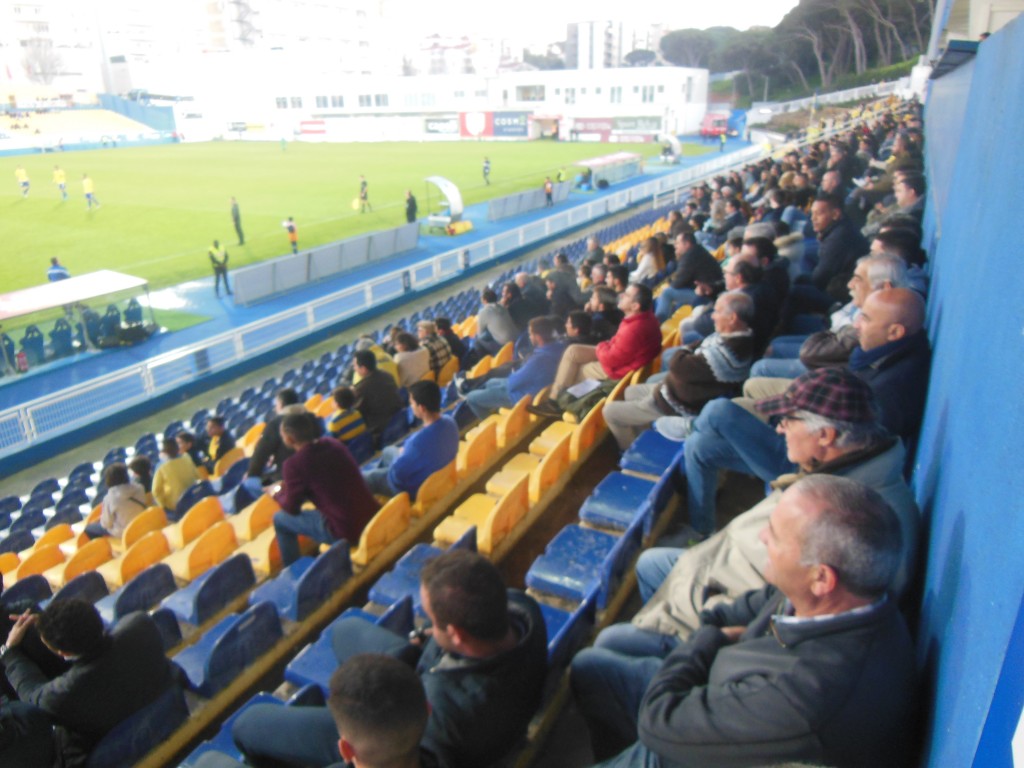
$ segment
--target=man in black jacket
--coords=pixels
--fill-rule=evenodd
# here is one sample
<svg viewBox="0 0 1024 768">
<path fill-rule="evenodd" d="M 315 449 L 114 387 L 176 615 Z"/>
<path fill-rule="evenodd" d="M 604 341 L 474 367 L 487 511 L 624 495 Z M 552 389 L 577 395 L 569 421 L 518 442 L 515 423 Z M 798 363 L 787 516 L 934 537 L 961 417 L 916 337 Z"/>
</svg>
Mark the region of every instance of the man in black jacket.
<svg viewBox="0 0 1024 768">
<path fill-rule="evenodd" d="M 886 590 L 900 559 L 901 531 L 895 514 L 878 493 L 850 479 L 824 475 L 803 478 L 784 493 L 761 535 L 768 557 L 764 576 L 771 586 L 747 593 L 734 602 L 703 611 L 700 628 L 665 659 L 623 657 L 620 670 L 599 693 L 573 679 L 577 697 L 589 724 L 598 760 L 638 738 L 626 751 L 602 764 L 603 768 L 690 766 L 772 765 L 791 762 L 849 766 L 904 765 L 915 689 L 914 651 L 905 622 Z"/>
<path fill-rule="evenodd" d="M 284 461 L 294 453 L 281 439 L 280 426 L 285 416 L 291 413 L 302 413 L 306 408 L 299 402 L 298 392 L 290 387 L 279 390 L 275 397 L 275 416 L 268 420 L 251 456 L 246 480 L 258 481 L 261 485 L 249 484 L 250 489 L 258 495 L 262 484 L 274 482 L 280 479 Z"/>
<path fill-rule="evenodd" d="M 811 206 L 811 224 L 819 239 L 818 262 L 809 278 L 810 284 L 826 295 L 826 304 L 837 303 L 844 304 L 850 299 L 846 286 L 852 276 L 857 259 L 869 252 L 869 244 L 856 227 L 843 213 L 843 200 L 835 195 L 819 194 Z"/>
<path fill-rule="evenodd" d="M 723 279 L 721 267 L 711 254 L 697 242 L 692 231 L 685 231 L 677 236 L 675 243 L 677 266 L 672 276 L 670 285 L 665 287 L 657 299 L 654 312 L 661 323 L 667 320 L 680 305 L 692 304 L 697 301 L 696 282 L 715 284 Z"/>
<path fill-rule="evenodd" d="M 84 600 L 71 599 L 52 603 L 40 614 L 26 612 L 17 619 L 0 651 L 0 655 L 7 677 L 22 702 L 36 707 L 50 717 L 56 726 L 55 745 L 64 768 L 84 765 L 92 748 L 114 727 L 157 698 L 180 679 L 177 668 L 166 658 L 160 633 L 146 612 L 133 613 L 123 619 L 109 632 L 105 631 L 97 610 Z M 70 662 L 69 671 L 51 680 L 20 647 L 33 626 L 49 649 Z"/>
</svg>

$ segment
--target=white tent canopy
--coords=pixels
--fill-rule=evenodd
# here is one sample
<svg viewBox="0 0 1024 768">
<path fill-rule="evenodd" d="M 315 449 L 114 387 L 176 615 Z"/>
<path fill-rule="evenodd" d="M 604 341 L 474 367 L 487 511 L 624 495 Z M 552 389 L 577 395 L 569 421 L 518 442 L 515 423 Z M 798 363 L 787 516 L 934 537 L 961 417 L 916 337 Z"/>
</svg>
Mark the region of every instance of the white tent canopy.
<svg viewBox="0 0 1024 768">
<path fill-rule="evenodd" d="M 436 176 L 432 176 L 425 179 L 425 181 L 437 187 L 445 198 L 448 205 L 448 211 L 451 221 L 459 221 L 464 210 L 464 206 L 460 190 L 454 183 L 444 177 Z"/>
</svg>

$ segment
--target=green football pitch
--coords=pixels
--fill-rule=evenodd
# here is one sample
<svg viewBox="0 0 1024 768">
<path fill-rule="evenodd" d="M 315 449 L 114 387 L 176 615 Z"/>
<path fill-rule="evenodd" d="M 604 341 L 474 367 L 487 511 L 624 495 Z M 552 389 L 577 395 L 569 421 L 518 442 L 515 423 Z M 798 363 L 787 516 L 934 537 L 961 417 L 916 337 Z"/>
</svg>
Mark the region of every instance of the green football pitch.
<svg viewBox="0 0 1024 768">
<path fill-rule="evenodd" d="M 206 252 L 214 238 L 228 247 L 231 269 L 289 252 L 283 219 L 294 216 L 302 249 L 403 223 L 405 190 L 410 188 L 417 199 L 421 218 L 443 203 L 435 187 L 428 192 L 425 177 L 439 174 L 458 184 L 467 205 L 542 185 L 544 177 L 581 160 L 620 150 L 636 151 L 652 159 L 660 150 L 659 144 L 601 145 L 537 142 L 477 142 L 341 144 L 214 142 L 0 158 L 0 213 L 0 246 L 3 250 L 3 292 L 44 283 L 50 256 L 57 256 L 74 276 L 105 268 L 145 277 L 156 288 L 212 274 Z M 367 177 L 372 212 L 362 214 L 351 206 L 358 193 L 360 173 Z M 238 247 L 230 216 L 230 196 L 238 198 L 246 244 Z M 81 181 L 84 172 L 92 178 L 101 208 L 87 212 Z M 63 203 L 51 179 L 55 162 L 66 171 L 69 199 Z M 13 172 L 22 164 L 31 178 L 30 196 L 23 200 Z M 491 185 L 485 186 L 481 170 L 485 155 L 492 161 Z M 708 151 L 697 145 L 683 145 L 686 155 Z"/>
</svg>

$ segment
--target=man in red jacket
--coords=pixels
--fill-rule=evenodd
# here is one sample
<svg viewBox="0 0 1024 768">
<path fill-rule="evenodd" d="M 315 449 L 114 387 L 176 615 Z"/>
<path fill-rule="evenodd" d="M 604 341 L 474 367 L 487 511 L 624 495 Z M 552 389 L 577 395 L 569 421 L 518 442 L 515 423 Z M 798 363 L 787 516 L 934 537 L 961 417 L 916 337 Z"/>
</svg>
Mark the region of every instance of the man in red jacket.
<svg viewBox="0 0 1024 768">
<path fill-rule="evenodd" d="M 552 399 L 529 409 L 536 414 L 556 417 L 562 414 L 554 400 L 561 391 L 587 379 L 619 379 L 651 361 L 661 352 L 661 328 L 652 310 L 652 292 L 647 286 L 632 284 L 618 296 L 618 308 L 625 314 L 614 337 L 595 346 L 574 344 L 569 346 L 563 355 L 550 394 Z"/>
</svg>

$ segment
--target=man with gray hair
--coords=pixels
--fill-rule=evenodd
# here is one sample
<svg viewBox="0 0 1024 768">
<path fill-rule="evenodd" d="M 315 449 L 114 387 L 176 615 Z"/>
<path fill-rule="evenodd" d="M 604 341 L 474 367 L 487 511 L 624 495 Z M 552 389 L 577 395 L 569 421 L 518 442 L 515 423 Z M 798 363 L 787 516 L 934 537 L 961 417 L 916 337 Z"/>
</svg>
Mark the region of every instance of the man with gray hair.
<svg viewBox="0 0 1024 768">
<path fill-rule="evenodd" d="M 790 762 L 851 766 L 903 765 L 908 757 L 915 686 L 915 654 L 907 627 L 888 589 L 901 563 L 901 522 L 878 493 L 850 479 L 814 474 L 795 483 L 781 495 L 760 530 L 766 586 L 740 595 L 737 600 L 702 611 L 696 631 L 665 658 L 637 658 L 598 648 L 582 651 L 572 663 L 572 686 L 590 730 L 596 759 L 607 759 L 602 768 L 681 766 L 773 765 Z"/>
<path fill-rule="evenodd" d="M 624 401 L 605 403 L 604 417 L 621 450 L 628 448 L 638 434 L 655 420 L 665 416 L 673 417 L 674 427 L 682 440 L 705 403 L 712 399 L 735 394 L 748 374 L 753 355 L 753 335 L 750 325 L 754 313 L 752 298 L 739 291 L 730 291 L 719 295 L 711 314 L 715 331 L 701 341 L 679 348 L 667 366 L 667 375 L 662 382 L 631 385 L 624 392 Z"/>
</svg>

